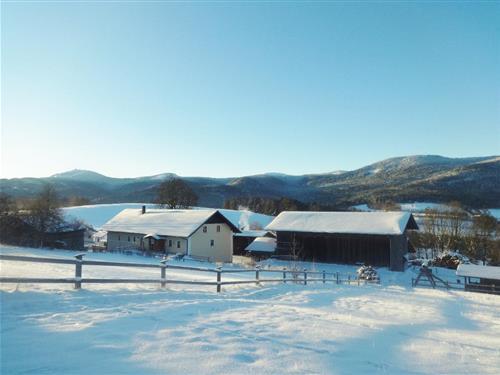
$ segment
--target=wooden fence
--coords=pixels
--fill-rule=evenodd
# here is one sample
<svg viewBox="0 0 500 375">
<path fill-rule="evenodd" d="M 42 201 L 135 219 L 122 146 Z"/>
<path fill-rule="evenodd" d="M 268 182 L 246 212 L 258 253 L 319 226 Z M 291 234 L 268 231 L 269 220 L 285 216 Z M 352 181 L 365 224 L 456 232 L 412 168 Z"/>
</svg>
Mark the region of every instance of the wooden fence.
<svg viewBox="0 0 500 375">
<path fill-rule="evenodd" d="M 48 258 L 0 254 L 0 260 L 40 263 L 65 264 L 75 266 L 75 277 L 63 278 L 34 278 L 0 277 L 0 283 L 63 283 L 74 284 L 75 289 L 81 289 L 82 284 L 91 283 L 158 283 L 163 288 L 168 284 L 203 285 L 215 286 L 219 294 L 223 285 L 259 284 L 264 283 L 297 283 L 305 285 L 311 282 L 342 284 L 356 283 L 357 285 L 371 283 L 348 275 L 343 279 L 340 273 L 331 273 L 324 271 L 313 271 L 282 268 L 283 269 L 262 269 L 258 267 L 253 269 L 232 269 L 191 267 L 167 264 L 167 260 L 163 260 L 158 264 L 153 264 L 118 262 L 109 262 L 83 259 L 84 253 L 75 255 L 75 259 Z M 160 269 L 159 278 L 152 278 L 148 279 L 142 278 L 82 278 L 82 272 L 83 266 L 101 266 L 147 268 Z M 216 281 L 196 281 L 168 279 L 166 269 L 176 269 L 215 274 Z M 222 274 L 241 274 L 243 273 L 255 274 L 255 278 L 244 280 L 238 280 L 222 281 Z M 281 277 L 270 277 L 277 274 Z"/>
</svg>

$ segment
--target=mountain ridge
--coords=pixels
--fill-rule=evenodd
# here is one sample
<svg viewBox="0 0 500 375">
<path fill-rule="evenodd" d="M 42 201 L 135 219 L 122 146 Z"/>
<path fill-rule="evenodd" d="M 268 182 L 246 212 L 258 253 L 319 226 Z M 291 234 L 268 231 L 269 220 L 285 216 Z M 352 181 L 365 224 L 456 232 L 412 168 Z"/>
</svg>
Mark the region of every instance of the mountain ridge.
<svg viewBox="0 0 500 375">
<path fill-rule="evenodd" d="M 0 190 L 15 197 L 28 198 L 33 196 L 47 183 L 53 184 L 62 197 L 82 196 L 94 203 L 114 203 L 128 201 L 152 201 L 156 193 L 156 188 L 163 179 L 180 178 L 189 183 L 200 197 L 200 204 L 212 207 L 221 207 L 226 199 L 241 197 L 291 198 L 306 202 L 319 202 L 341 208 L 352 205 L 384 200 L 399 201 L 430 201 L 442 204 L 453 199 L 473 208 L 500 207 L 500 156 L 494 156 L 459 158 L 450 158 L 438 155 L 412 155 L 385 159 L 351 171 L 338 171 L 322 173 L 295 175 L 273 172 L 247 176 L 231 177 L 186 177 L 167 172 L 150 176 L 120 178 L 106 176 L 95 171 L 76 169 L 41 178 L 26 178 L 0 179 Z"/>
</svg>

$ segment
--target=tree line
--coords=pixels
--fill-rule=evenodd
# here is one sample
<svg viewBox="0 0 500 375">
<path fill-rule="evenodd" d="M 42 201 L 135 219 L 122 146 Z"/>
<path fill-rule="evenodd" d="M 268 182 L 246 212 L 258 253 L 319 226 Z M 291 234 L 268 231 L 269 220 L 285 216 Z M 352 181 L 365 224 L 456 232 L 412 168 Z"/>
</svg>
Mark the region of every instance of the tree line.
<svg viewBox="0 0 500 375">
<path fill-rule="evenodd" d="M 425 210 L 422 223 L 420 230 L 411 233 L 411 241 L 414 246 L 420 249 L 430 250 L 432 259 L 446 252 L 458 252 L 465 255 L 474 260 L 486 261 L 493 265 L 500 265 L 500 229 L 497 219 L 484 210 L 477 211 L 470 213 L 459 206 L 455 204 L 451 208 L 443 209 L 429 209 Z"/>
<path fill-rule="evenodd" d="M 65 219 L 61 209 L 61 201 L 53 186 L 48 184 L 44 186 L 40 193 L 31 200 L 19 202 L 3 192 L 0 193 L 0 242 L 9 244 L 25 246 L 44 246 L 47 234 L 53 232 L 75 230 L 84 228 L 84 224 L 79 220 L 69 221 Z"/>
<path fill-rule="evenodd" d="M 277 198 L 255 197 L 235 197 L 237 198 L 226 199 L 224 202 L 223 208 L 236 210 L 244 207 L 254 212 L 275 216 L 284 211 L 330 211 L 337 210 L 338 206 L 327 204 L 322 204 L 315 202 L 307 203 L 286 197 Z"/>
</svg>

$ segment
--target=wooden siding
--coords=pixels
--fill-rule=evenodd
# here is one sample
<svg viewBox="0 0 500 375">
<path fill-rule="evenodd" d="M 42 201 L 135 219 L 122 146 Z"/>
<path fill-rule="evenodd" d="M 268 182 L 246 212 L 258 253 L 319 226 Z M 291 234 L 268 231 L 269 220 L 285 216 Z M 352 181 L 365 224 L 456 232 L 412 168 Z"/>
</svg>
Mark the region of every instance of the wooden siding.
<svg viewBox="0 0 500 375">
<path fill-rule="evenodd" d="M 388 266 L 391 270 L 400 271 L 404 270 L 404 260 L 403 256 L 407 251 L 407 239 L 405 235 L 396 235 L 392 236 L 382 235 L 333 234 L 308 233 L 294 232 L 277 232 L 277 255 L 290 255 L 293 253 L 292 248 L 295 242 L 295 253 L 300 259 L 309 261 L 352 264 L 361 263 L 365 263 L 376 266 Z"/>
</svg>

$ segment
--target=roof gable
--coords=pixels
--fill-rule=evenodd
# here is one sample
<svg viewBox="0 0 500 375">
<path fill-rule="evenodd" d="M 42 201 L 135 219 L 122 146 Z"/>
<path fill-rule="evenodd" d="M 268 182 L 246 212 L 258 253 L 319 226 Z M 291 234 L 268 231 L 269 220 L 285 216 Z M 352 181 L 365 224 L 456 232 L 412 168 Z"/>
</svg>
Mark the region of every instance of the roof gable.
<svg viewBox="0 0 500 375">
<path fill-rule="evenodd" d="M 265 229 L 276 231 L 304 232 L 319 233 L 360 234 L 387 235 L 398 235 L 403 233 L 407 229 L 419 229 L 411 213 L 405 212 L 309 212 L 289 211 L 280 213 Z"/>
</svg>

